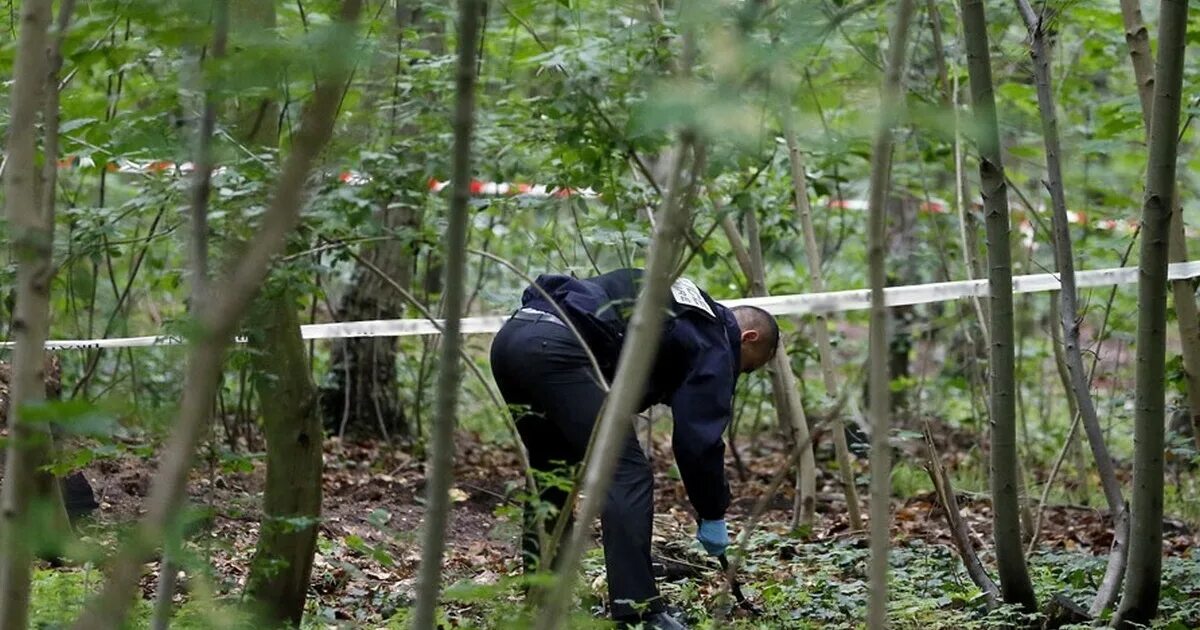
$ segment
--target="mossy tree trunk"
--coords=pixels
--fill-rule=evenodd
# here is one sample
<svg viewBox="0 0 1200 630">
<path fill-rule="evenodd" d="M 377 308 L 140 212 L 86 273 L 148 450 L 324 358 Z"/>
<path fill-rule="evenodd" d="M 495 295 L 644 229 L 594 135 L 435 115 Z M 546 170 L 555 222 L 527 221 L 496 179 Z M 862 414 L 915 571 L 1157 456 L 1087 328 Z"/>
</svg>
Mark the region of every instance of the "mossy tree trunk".
<svg viewBox="0 0 1200 630">
<path fill-rule="evenodd" d="M 266 449 L 266 483 L 263 496 L 263 517 L 245 592 L 263 614 L 274 623 L 298 625 L 302 619 L 315 550 L 321 506 L 322 452 L 323 441 L 318 391 L 313 381 L 301 333 L 296 290 L 277 279 L 269 280 L 247 316 L 253 385 L 258 398 Z M 246 104 L 238 114 L 240 139 L 249 146 L 272 147 L 278 144 L 278 103 L 269 97 Z M 240 1 L 234 14 L 244 28 L 265 31 L 276 24 L 275 5 L 271 0 Z"/>
<path fill-rule="evenodd" d="M 252 361 L 255 388 L 260 400 L 267 451 L 267 473 L 263 504 L 263 520 L 247 586 L 247 593 L 272 621 L 299 625 L 303 614 L 316 545 L 322 494 L 322 426 L 317 391 L 308 368 L 307 353 L 300 335 L 295 294 L 290 290 L 268 286 L 250 315 L 255 324 L 251 333 Z"/>
</svg>

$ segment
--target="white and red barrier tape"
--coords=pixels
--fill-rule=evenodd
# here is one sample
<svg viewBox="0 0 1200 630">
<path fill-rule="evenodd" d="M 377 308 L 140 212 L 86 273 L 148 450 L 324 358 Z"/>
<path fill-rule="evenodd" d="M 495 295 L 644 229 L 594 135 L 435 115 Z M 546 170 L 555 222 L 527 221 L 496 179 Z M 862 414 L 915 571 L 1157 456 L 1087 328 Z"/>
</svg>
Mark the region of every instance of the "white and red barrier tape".
<svg viewBox="0 0 1200 630">
<path fill-rule="evenodd" d="M 598 193 L 590 187 L 582 188 L 561 187 L 517 182 L 491 182 L 472 179 L 469 192 L 474 196 L 487 197 L 515 196 L 539 198 L 563 198 L 573 196 L 588 198 L 598 197 Z M 106 167 L 111 172 L 149 175 L 175 172 L 185 174 L 191 172 L 195 166 L 190 162 L 179 163 L 163 160 L 136 161 L 121 158 L 107 163 Z M 1135 232 L 1138 221 L 1122 219 L 1101 219 L 1091 223 L 1090 228 L 1107 231 Z M 826 204 L 828 208 L 861 211 L 866 211 L 868 202 L 864 199 L 831 199 Z M 370 177 L 362 172 L 345 169 L 337 174 L 337 180 L 347 185 L 358 186 L 370 183 Z M 932 214 L 945 214 L 951 211 L 949 204 L 938 199 L 922 202 L 919 206 L 920 211 Z M 65 168 L 74 166 L 95 167 L 95 161 L 89 157 L 68 156 L 58 161 L 60 166 Z M 1028 244 L 1033 241 L 1034 225 L 1029 219 L 1021 219 L 1016 226 Z M 1088 225 L 1087 214 L 1068 210 L 1068 222 L 1074 225 Z M 446 189 L 450 182 L 431 178 L 427 185 L 429 192 L 439 193 Z M 224 168 L 218 167 L 213 174 L 219 174 Z"/>
<path fill-rule="evenodd" d="M 870 308 L 870 290 L 856 290 L 775 296 L 722 301 L 726 306 L 751 305 L 761 307 L 776 315 L 797 315 L 862 310 Z M 394 319 L 305 325 L 300 328 L 304 339 L 324 339 L 366 337 L 396 337 L 440 334 L 441 321 L 435 323 L 425 319 Z M 986 279 L 891 287 L 885 289 L 885 304 L 892 307 L 947 301 L 974 296 L 986 297 L 989 293 Z M 47 349 L 75 349 L 141 347 L 179 344 L 183 342 L 178 336 L 157 336 L 80 340 L 53 340 L 46 343 Z M 1077 272 L 1076 276 L 1078 288 L 1084 288 L 1137 283 L 1137 267 L 1126 267 Z M 1061 285 L 1056 274 L 1035 274 L 1013 277 L 1013 293 L 1031 293 L 1058 290 Z M 496 332 L 507 319 L 507 314 L 463 318 L 462 334 L 487 334 Z M 1171 264 L 1168 277 L 1173 280 L 1200 277 L 1200 261 Z M 0 349 L 12 348 L 13 342 L 0 343 Z M 245 342 L 240 336 L 236 341 Z"/>
<path fill-rule="evenodd" d="M 491 182 L 473 180 L 470 184 L 470 193 L 475 196 L 519 196 L 541 198 L 563 198 L 572 196 L 597 197 L 598 193 L 591 188 L 556 187 L 539 184 Z M 194 168 L 193 162 L 178 163 L 165 160 L 137 161 L 121 158 L 106 163 L 107 171 L 116 173 L 150 175 L 175 173 L 184 174 L 192 172 Z M 370 177 L 358 171 L 344 170 L 337 174 L 337 180 L 344 184 L 355 186 L 365 185 L 370 182 Z M 96 163 L 91 157 L 78 158 L 74 156 L 68 156 L 58 161 L 60 168 L 81 167 L 95 167 Z M 432 177 L 428 183 L 428 190 L 437 193 L 448 187 L 450 181 L 440 181 Z M 224 171 L 224 167 L 218 167 L 213 170 L 213 175 L 218 175 Z"/>
<path fill-rule="evenodd" d="M 869 309 L 869 290 L 858 290 L 776 296 L 725 301 L 727 306 L 756 305 L 778 315 L 800 315 Z M 441 322 L 437 325 L 425 319 L 395 319 L 306 325 L 300 328 L 304 339 L 429 335 L 439 334 Z M 986 279 L 885 288 L 885 301 L 888 306 L 914 305 L 989 294 Z M 595 190 L 519 183 L 487 182 L 472 180 L 469 191 L 476 196 L 519 196 L 558 198 L 574 196 L 597 197 Z M 45 344 L 48 349 L 142 347 L 181 344 L 183 339 L 175 336 L 152 335 L 136 337 L 80 340 L 51 340 Z M 191 162 L 177 164 L 169 161 L 138 161 L 119 159 L 105 165 L 112 172 L 137 174 L 188 173 L 194 168 Z M 1079 288 L 1136 283 L 1137 268 L 1112 268 L 1076 273 Z M 1061 286 L 1055 274 L 1033 274 L 1013 278 L 1014 294 L 1056 290 Z M 463 334 L 484 334 L 496 332 L 506 319 L 505 315 L 463 318 Z M 1200 278 L 1200 261 L 1170 264 L 1170 279 Z M 1106 219 L 1092 223 L 1092 227 L 1104 230 L 1119 230 L 1131 233 L 1136 230 L 1137 221 Z M 857 199 L 830 200 L 829 208 L 866 211 L 866 201 Z M 368 175 L 355 171 L 342 171 L 337 179 L 348 185 L 364 185 L 370 181 Z M 949 205 L 939 199 L 921 203 L 920 211 L 935 214 L 948 213 Z M 72 156 L 59 161 L 60 167 L 96 166 L 90 158 L 77 159 Z M 1032 243 L 1033 223 L 1026 219 L 1017 224 L 1026 244 Z M 431 179 L 428 184 L 429 191 L 437 193 L 447 188 L 450 182 Z M 1087 224 L 1083 213 L 1068 212 L 1068 220 L 1075 225 Z M 13 342 L 0 342 L 0 349 L 12 348 Z"/>
</svg>

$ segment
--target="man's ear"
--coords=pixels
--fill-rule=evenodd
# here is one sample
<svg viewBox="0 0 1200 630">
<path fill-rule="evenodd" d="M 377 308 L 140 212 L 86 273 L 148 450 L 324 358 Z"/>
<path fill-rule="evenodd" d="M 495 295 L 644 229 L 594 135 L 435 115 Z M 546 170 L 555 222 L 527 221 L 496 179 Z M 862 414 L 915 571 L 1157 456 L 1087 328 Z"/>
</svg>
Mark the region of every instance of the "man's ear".
<svg viewBox="0 0 1200 630">
<path fill-rule="evenodd" d="M 755 342 L 759 340 L 760 336 L 759 332 L 756 330 L 750 329 L 752 330 L 743 331 L 741 335 L 741 341 L 744 343 L 751 343 Z"/>
</svg>

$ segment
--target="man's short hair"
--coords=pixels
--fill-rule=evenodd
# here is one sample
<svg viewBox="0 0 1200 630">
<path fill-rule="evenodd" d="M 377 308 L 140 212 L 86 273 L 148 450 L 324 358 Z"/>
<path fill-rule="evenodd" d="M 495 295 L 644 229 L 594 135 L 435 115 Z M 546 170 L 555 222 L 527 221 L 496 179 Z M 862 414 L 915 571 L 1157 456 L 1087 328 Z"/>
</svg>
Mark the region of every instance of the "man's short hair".
<svg viewBox="0 0 1200 630">
<path fill-rule="evenodd" d="M 760 340 L 768 350 L 767 359 L 773 358 L 776 353 L 780 339 L 780 331 L 778 323 L 775 317 L 765 310 L 754 306 L 744 305 L 731 309 L 739 321 L 748 323 L 752 328 L 760 333 Z"/>
</svg>

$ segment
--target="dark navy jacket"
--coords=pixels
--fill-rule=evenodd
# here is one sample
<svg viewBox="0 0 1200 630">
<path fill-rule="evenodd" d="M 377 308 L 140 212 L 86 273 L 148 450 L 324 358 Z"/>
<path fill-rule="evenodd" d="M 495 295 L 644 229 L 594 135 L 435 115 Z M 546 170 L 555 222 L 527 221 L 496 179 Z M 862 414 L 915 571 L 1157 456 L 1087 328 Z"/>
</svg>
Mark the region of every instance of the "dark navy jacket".
<svg viewBox="0 0 1200 630">
<path fill-rule="evenodd" d="M 740 329 L 731 311 L 698 290 L 691 293 L 693 306 L 672 296 L 661 341 L 640 410 L 659 403 L 671 406 L 674 418 L 673 449 L 687 494 L 700 518 L 710 520 L 721 519 L 731 500 L 724 468 L 723 432 L 730 421 L 734 389 L 740 370 Z M 628 320 L 640 288 L 642 272 L 636 269 L 622 269 L 584 280 L 557 274 L 540 275 L 535 283 L 554 299 L 580 331 L 610 381 L 614 376 Z M 528 287 L 522 298 L 523 306 L 557 314 L 556 310 L 536 288 Z M 707 309 L 698 304 L 701 298 Z"/>
</svg>

